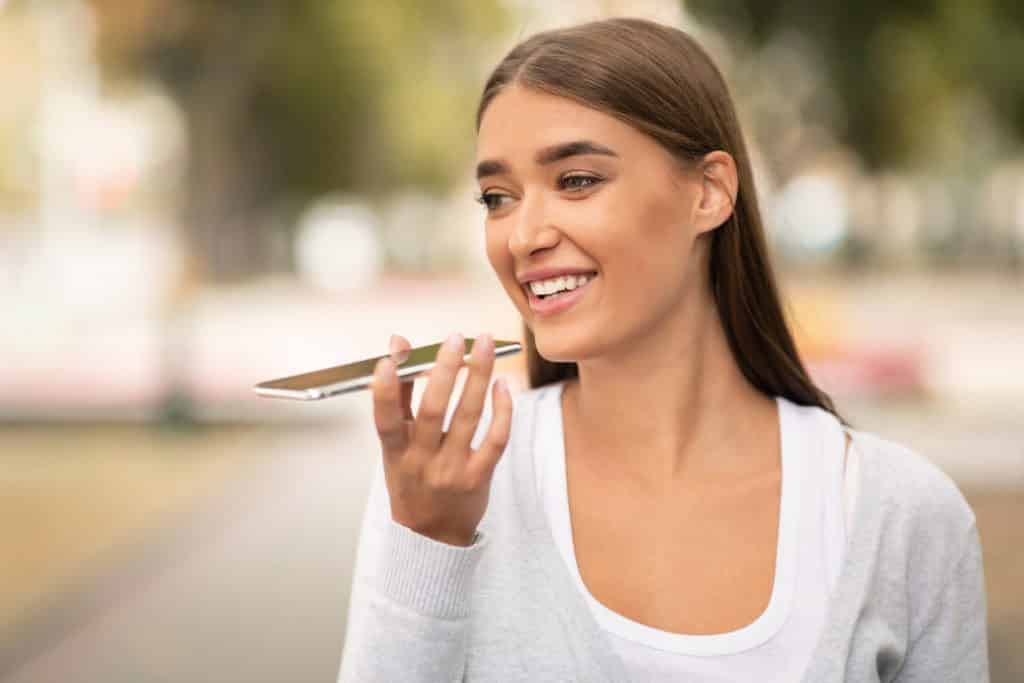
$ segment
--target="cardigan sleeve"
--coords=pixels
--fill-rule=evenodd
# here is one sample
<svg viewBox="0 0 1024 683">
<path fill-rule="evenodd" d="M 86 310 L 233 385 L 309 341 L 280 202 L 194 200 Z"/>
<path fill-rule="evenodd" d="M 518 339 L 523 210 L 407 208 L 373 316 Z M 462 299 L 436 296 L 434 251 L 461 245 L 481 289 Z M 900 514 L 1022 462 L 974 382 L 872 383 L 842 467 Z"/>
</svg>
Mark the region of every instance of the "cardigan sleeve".
<svg viewBox="0 0 1024 683">
<path fill-rule="evenodd" d="M 367 683 L 401 681 L 457 682 L 463 679 L 469 623 L 469 584 L 487 541 L 479 531 L 472 545 L 464 548 L 438 542 L 409 530 L 391 519 L 382 467 L 377 467 L 360 535 L 351 594 L 339 683 Z"/>
<path fill-rule="evenodd" d="M 946 681 L 953 683 L 986 683 L 990 680 L 987 641 L 987 614 L 981 546 L 976 526 L 971 524 L 963 553 L 952 570 L 935 603 L 936 609 L 927 622 L 909 645 L 903 665 L 895 680 L 899 683 Z"/>
<path fill-rule="evenodd" d="M 470 546 L 462 547 L 439 542 L 410 530 L 392 520 L 382 461 L 378 459 L 359 536 L 340 672 L 337 683 L 431 682 L 460 682 L 464 678 L 470 622 L 470 595 L 473 576 L 489 541 L 487 533 L 478 530 Z M 491 409 L 488 401 L 471 444 L 474 449 L 479 446 L 490 423 Z M 450 411 L 445 426 L 450 422 Z"/>
</svg>

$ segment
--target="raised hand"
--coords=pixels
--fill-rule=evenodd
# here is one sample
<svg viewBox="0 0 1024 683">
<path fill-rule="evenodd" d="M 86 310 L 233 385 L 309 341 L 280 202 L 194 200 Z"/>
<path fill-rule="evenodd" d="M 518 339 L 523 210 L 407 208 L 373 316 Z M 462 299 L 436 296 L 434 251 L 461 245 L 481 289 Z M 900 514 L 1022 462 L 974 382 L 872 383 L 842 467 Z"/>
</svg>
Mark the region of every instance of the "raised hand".
<svg viewBox="0 0 1024 683">
<path fill-rule="evenodd" d="M 412 382 L 398 382 L 395 360 L 386 357 L 377 363 L 372 386 L 375 425 L 382 445 L 384 473 L 394 521 L 420 534 L 451 545 L 469 546 L 486 509 L 492 475 L 509 439 L 512 415 L 512 399 L 504 380 L 497 379 L 492 390 L 493 417 L 485 438 L 475 452 L 470 445 L 481 416 L 495 359 L 493 337 L 486 333 L 476 339 L 468 364 L 469 372 L 448 432 L 443 432 L 443 423 L 459 371 L 463 364 L 464 340 L 460 334 L 450 336 L 439 352 L 437 363 L 428 373 L 428 382 L 415 417 L 411 410 Z M 394 336 L 392 340 L 391 356 L 399 357 L 412 346 L 403 337 Z"/>
</svg>

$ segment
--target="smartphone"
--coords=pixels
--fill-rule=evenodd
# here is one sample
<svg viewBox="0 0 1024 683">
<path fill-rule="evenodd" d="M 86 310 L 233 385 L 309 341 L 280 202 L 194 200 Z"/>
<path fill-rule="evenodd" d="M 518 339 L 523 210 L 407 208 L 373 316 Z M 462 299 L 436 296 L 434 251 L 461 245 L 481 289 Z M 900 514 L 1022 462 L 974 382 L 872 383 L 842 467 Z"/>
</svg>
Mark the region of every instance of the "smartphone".
<svg viewBox="0 0 1024 683">
<path fill-rule="evenodd" d="M 252 387 L 256 393 L 266 397 L 302 400 L 317 400 L 370 387 L 376 362 L 389 355 L 385 354 L 351 363 L 292 376 L 262 382 Z M 437 355 L 442 343 L 437 343 L 411 349 L 406 360 L 396 368 L 400 381 L 409 382 L 435 365 Z M 522 347 L 519 342 L 495 340 L 495 357 L 517 353 Z M 474 338 L 465 338 L 464 360 L 468 360 L 474 344 Z"/>
</svg>

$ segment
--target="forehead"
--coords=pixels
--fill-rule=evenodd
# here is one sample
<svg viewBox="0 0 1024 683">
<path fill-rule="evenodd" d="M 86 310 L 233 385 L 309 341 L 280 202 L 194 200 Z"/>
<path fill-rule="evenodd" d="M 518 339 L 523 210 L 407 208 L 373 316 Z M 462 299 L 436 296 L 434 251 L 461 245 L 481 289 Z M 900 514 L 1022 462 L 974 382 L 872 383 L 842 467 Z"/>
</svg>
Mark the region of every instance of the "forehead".
<svg viewBox="0 0 1024 683">
<path fill-rule="evenodd" d="M 568 99 L 530 89 L 513 83 L 493 98 L 483 115 L 477 138 L 477 158 L 511 158 L 519 153 L 575 139 L 594 139 L 606 144 L 618 143 L 627 144 L 643 137 L 640 133 L 616 118 Z"/>
</svg>

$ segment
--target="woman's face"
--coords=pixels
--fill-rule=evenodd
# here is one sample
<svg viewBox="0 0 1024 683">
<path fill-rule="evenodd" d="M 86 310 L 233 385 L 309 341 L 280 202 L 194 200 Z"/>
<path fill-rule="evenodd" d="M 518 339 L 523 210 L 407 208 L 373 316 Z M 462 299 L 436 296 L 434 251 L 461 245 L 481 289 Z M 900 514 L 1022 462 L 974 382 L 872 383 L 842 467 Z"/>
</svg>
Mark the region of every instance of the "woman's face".
<svg viewBox="0 0 1024 683">
<path fill-rule="evenodd" d="M 512 85 L 493 98 L 481 121 L 477 143 L 479 187 L 486 209 L 486 246 L 488 258 L 507 293 L 534 334 L 538 352 L 549 361 L 577 361 L 600 356 L 680 320 L 702 285 L 701 249 L 694 249 L 698 234 L 709 229 L 701 219 L 702 187 L 699 172 L 685 170 L 661 145 L 620 120 L 566 99 Z M 594 273 L 581 288 L 542 300 L 522 280 L 537 271 Z"/>
</svg>

